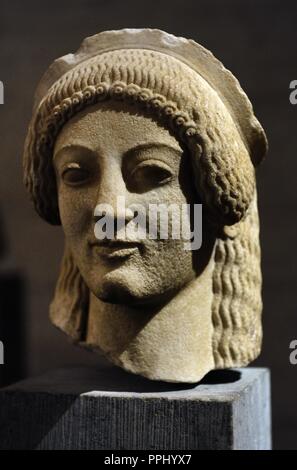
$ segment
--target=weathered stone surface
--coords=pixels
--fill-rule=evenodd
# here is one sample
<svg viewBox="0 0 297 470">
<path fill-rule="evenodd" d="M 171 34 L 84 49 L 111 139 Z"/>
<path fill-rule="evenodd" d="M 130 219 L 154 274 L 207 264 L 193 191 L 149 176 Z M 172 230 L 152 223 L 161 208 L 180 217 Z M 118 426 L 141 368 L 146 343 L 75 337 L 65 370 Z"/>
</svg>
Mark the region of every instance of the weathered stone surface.
<svg viewBox="0 0 297 470">
<path fill-rule="evenodd" d="M 212 369 L 244 366 L 257 357 L 261 348 L 261 274 L 255 166 L 263 159 L 267 149 L 265 133 L 253 113 L 251 104 L 236 80 L 211 53 L 193 41 L 175 37 L 162 31 L 128 29 L 101 33 L 85 40 L 79 50 L 55 61 L 43 77 L 37 91 L 31 124 L 27 136 L 24 155 L 25 182 L 39 214 L 49 223 L 63 225 L 66 243 L 61 271 L 50 313 L 52 322 L 79 344 L 103 353 L 110 361 L 126 370 L 152 379 L 173 382 L 196 382 Z M 145 223 L 145 238 L 139 235 L 140 218 L 147 221 L 151 205 L 162 206 L 169 223 L 167 238 L 162 237 L 159 223 L 156 238 L 150 236 L 150 227 Z M 103 240 L 96 235 L 96 227 L 103 215 L 96 210 L 108 206 L 104 217 L 117 227 L 114 233 Z M 202 236 L 202 247 L 186 250 L 183 235 L 191 231 Z M 196 227 L 195 204 L 203 204 L 203 223 Z M 192 207 L 183 227 L 178 225 L 183 206 Z M 120 198 L 125 206 L 119 208 Z M 174 213 L 173 205 L 181 211 Z"/>
<path fill-rule="evenodd" d="M 221 449 L 270 449 L 271 443 L 270 414 L 270 387 L 268 370 L 251 368 L 210 372 L 199 385 L 182 385 L 151 381 L 132 375 L 113 367 L 99 369 L 91 368 L 74 368 L 57 370 L 36 378 L 29 379 L 9 387 L 0 391 L 0 449 L 104 449 L 117 450 L 121 449 L 170 450 Z"/>
</svg>

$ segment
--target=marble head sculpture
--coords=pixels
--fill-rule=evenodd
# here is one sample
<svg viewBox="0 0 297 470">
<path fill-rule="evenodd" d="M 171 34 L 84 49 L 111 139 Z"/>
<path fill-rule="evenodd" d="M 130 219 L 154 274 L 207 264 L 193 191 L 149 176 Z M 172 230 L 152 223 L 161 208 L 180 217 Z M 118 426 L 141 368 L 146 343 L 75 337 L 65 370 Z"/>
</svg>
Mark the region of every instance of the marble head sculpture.
<svg viewBox="0 0 297 470">
<path fill-rule="evenodd" d="M 197 43 L 156 30 L 126 30 L 102 32 L 84 40 L 79 50 L 55 61 L 44 75 L 37 89 L 32 118 L 25 143 L 24 160 L 25 183 L 39 215 L 49 223 L 62 225 L 65 235 L 65 251 L 50 313 L 51 321 L 77 343 L 102 353 L 115 364 L 129 371 L 152 379 L 176 382 L 197 382 L 210 370 L 246 365 L 258 356 L 261 346 L 261 284 L 259 232 L 255 178 L 255 169 L 266 153 L 267 143 L 264 131 L 255 117 L 250 102 L 235 78 L 212 54 Z M 202 245 L 198 250 L 185 250 L 182 238 L 129 239 L 129 228 L 137 214 L 127 208 L 121 212 L 116 202 L 121 196 L 127 205 L 139 204 L 146 209 L 151 204 L 203 204 Z M 127 230 L 125 239 L 115 230 L 114 239 L 98 240 L 94 234 L 97 218 L 95 209 L 100 203 L 112 206 L 114 219 L 122 219 Z M 187 222 L 192 228 L 194 218 L 190 215 Z"/>
</svg>

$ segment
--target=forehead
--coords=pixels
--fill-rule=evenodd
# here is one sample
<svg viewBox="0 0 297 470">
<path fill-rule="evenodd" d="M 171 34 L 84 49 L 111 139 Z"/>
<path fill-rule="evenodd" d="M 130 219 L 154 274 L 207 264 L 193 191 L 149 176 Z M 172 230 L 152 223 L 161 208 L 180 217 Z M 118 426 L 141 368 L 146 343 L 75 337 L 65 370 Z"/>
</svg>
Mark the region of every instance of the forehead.
<svg viewBox="0 0 297 470">
<path fill-rule="evenodd" d="M 68 147 L 74 145 L 85 147 L 95 152 L 99 151 L 104 152 L 107 150 L 119 153 L 124 153 L 135 146 L 145 144 L 161 144 L 169 146 L 178 151 L 182 151 L 180 145 L 176 138 L 165 128 L 151 118 L 140 114 L 136 109 L 121 103 L 116 102 L 114 103 L 104 102 L 87 108 L 76 115 L 63 127 L 58 137 L 55 145 L 54 154 L 60 152 L 64 147 Z"/>
</svg>

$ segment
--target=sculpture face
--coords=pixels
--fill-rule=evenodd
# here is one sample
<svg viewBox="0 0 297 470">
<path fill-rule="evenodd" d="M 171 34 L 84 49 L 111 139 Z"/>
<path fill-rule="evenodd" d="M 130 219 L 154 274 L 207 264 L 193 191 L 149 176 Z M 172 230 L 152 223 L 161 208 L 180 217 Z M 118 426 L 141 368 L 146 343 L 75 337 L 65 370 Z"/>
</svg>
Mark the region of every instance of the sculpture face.
<svg viewBox="0 0 297 470">
<path fill-rule="evenodd" d="M 60 274 L 50 312 L 52 322 L 79 344 L 102 352 L 114 363 L 129 371 L 157 380 L 196 382 L 212 369 L 246 365 L 259 355 L 261 344 L 261 280 L 258 217 L 254 167 L 263 159 L 267 149 L 265 133 L 253 113 L 251 104 L 237 81 L 212 54 L 197 43 L 156 30 L 127 30 L 102 32 L 85 40 L 80 49 L 55 61 L 45 74 L 37 91 L 33 115 L 26 140 L 24 156 L 25 182 L 40 216 L 52 224 L 62 224 L 65 233 L 66 243 Z M 171 225 L 182 214 L 171 209 L 199 203 L 203 204 L 202 247 L 193 251 L 185 249 L 184 233 L 201 231 L 193 210 L 189 218 L 183 218 L 178 237 Z M 168 208 L 169 225 L 167 238 L 158 233 L 152 239 L 147 219 L 150 205 Z M 96 231 L 103 219 L 111 221 L 116 231 L 102 240 Z M 139 236 L 139 228 L 144 222 L 147 237 Z"/>
<path fill-rule="evenodd" d="M 56 143 L 54 154 L 54 162 L 57 178 L 59 206 L 61 220 L 68 244 L 77 265 L 86 283 L 95 296 L 107 302 L 128 304 L 159 303 L 168 299 L 196 276 L 195 267 L 196 252 L 184 249 L 184 239 L 173 239 L 169 229 L 168 239 L 161 239 L 158 232 L 158 239 L 150 239 L 149 234 L 143 239 L 138 239 L 132 219 L 134 215 L 131 210 L 126 212 L 118 210 L 119 197 L 124 198 L 126 206 L 139 205 L 149 214 L 149 204 L 175 204 L 180 207 L 184 204 L 193 204 L 195 193 L 192 183 L 191 165 L 189 155 L 183 151 L 175 137 L 153 120 L 149 118 L 123 110 L 122 106 L 102 104 L 87 109 L 74 117 L 62 130 Z M 119 218 L 125 219 L 125 230 L 115 231 L 113 240 L 98 240 L 94 233 L 95 222 L 94 211 L 97 204 L 109 204 L 110 210 L 106 217 L 114 215 L 115 224 Z"/>
</svg>

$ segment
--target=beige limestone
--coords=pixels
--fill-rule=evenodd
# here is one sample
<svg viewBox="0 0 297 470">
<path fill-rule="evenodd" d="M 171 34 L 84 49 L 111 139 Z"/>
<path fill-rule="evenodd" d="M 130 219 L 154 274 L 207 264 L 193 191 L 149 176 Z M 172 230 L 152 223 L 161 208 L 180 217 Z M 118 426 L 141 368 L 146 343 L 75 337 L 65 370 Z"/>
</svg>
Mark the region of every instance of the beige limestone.
<svg viewBox="0 0 297 470">
<path fill-rule="evenodd" d="M 259 229 L 254 167 L 263 159 L 267 149 L 265 133 L 253 113 L 252 106 L 236 80 L 211 53 L 193 41 L 175 37 L 158 30 L 127 30 L 100 33 L 85 40 L 79 50 L 55 61 L 43 77 L 36 92 L 33 114 L 25 145 L 24 158 L 25 182 L 40 216 L 52 224 L 61 224 L 65 234 L 65 252 L 50 314 L 52 322 L 79 344 L 102 353 L 120 367 L 151 379 L 178 382 L 196 382 L 212 369 L 246 365 L 259 354 L 261 346 L 261 285 Z M 199 250 L 185 250 L 184 240 L 171 235 L 166 239 L 136 238 L 133 230 L 134 210 L 121 211 L 117 205 L 119 196 L 124 198 L 127 206 L 138 204 L 146 214 L 150 204 L 203 205 L 203 240 Z M 93 213 L 97 204 L 109 204 L 110 216 L 123 221 L 126 232 L 116 231 L 112 240 L 98 241 L 94 229 L 100 218 Z M 188 230 L 193 228 L 194 219 L 192 214 L 186 221 Z M 177 217 L 172 208 L 169 215 L 172 225 Z"/>
</svg>

